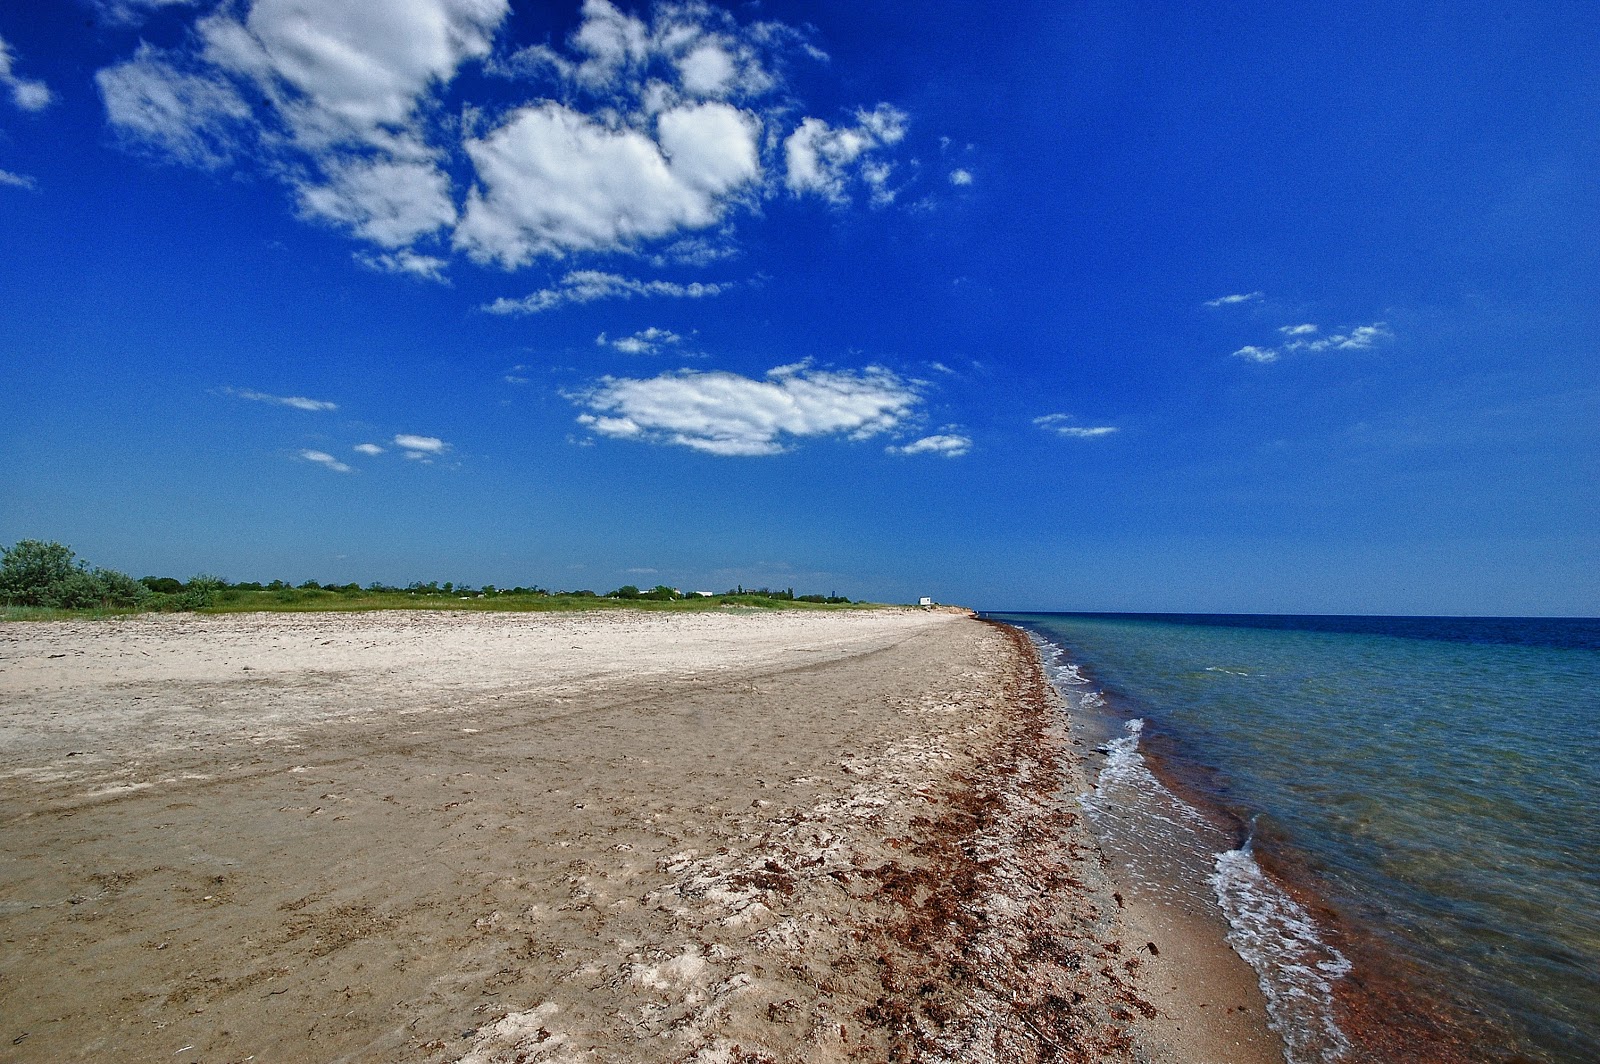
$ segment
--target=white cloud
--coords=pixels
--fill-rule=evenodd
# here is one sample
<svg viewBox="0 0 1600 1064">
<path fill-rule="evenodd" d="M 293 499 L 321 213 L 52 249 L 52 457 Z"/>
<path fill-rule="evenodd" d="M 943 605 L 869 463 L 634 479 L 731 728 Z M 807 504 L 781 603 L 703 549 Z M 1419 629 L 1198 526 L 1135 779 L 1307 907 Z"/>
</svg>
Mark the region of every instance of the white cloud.
<svg viewBox="0 0 1600 1064">
<path fill-rule="evenodd" d="M 133 57 L 96 74 L 111 126 L 125 139 L 185 165 L 213 169 L 241 156 L 253 158 L 291 187 L 305 216 L 347 227 L 356 237 L 392 251 L 454 224 L 456 209 L 444 165 L 451 143 L 439 143 L 438 94 L 465 62 L 484 58 L 509 8 L 506 0 L 399 0 L 377 5 L 358 0 L 257 0 L 225 4 L 197 21 L 186 44 L 166 51 L 142 43 Z M 115 11 L 136 17 L 133 4 L 119 3 Z"/>
<path fill-rule="evenodd" d="M 250 117 L 250 108 L 228 81 L 217 77 L 183 72 L 158 50 L 143 42 L 133 60 L 100 70 L 95 76 L 111 124 L 125 141 L 159 152 L 179 163 L 203 169 L 214 169 L 230 161 L 239 147 L 239 125 Z"/>
<path fill-rule="evenodd" d="M 1264 292 L 1256 291 L 1251 293 L 1226 295 L 1206 302 L 1207 307 L 1220 307 L 1258 301 L 1264 299 Z"/>
<path fill-rule="evenodd" d="M 875 109 L 856 112 L 856 125 L 835 127 L 818 118 L 808 117 L 783 141 L 786 167 L 785 184 L 796 195 L 811 193 L 840 204 L 848 202 L 847 185 L 853 175 L 868 185 L 875 201 L 893 200 L 893 192 L 886 187 L 892 165 L 876 157 L 876 149 L 898 144 L 904 138 L 907 118 L 905 113 L 888 104 L 879 104 Z"/>
<path fill-rule="evenodd" d="M 450 283 L 444 272 L 448 265 L 445 259 L 402 248 L 394 252 L 374 254 L 365 252 L 354 252 L 353 257 L 364 266 L 378 272 L 408 275 L 425 280 L 435 281 L 448 286 Z"/>
<path fill-rule="evenodd" d="M 692 282 L 687 284 L 658 280 L 642 280 L 597 270 L 580 270 L 567 273 L 555 286 L 536 291 L 520 299 L 500 298 L 480 308 L 489 313 L 505 315 L 524 315 L 538 313 L 570 303 L 587 303 L 602 299 L 644 297 L 700 298 L 715 296 L 730 288 L 730 284 Z"/>
<path fill-rule="evenodd" d="M 109 21 L 115 23 L 132 24 L 141 22 L 154 10 L 166 7 L 192 7 L 200 0 L 100 0 L 98 5 Z"/>
<path fill-rule="evenodd" d="M 720 101 L 665 110 L 656 118 L 654 138 L 634 128 L 620 128 L 549 101 L 519 109 L 487 136 L 465 142 L 480 181 L 470 192 L 453 243 L 475 260 L 515 268 L 540 257 L 575 251 L 616 251 L 682 232 L 715 226 L 738 194 L 760 178 L 758 118 Z"/>
<path fill-rule="evenodd" d="M 454 223 L 456 216 L 447 176 L 431 162 L 362 159 L 330 163 L 325 183 L 299 185 L 300 206 L 305 213 L 345 226 L 358 236 L 387 249 L 405 248 L 419 239 Z"/>
<path fill-rule="evenodd" d="M 14 73 L 15 57 L 8 42 L 0 37 L 0 87 L 8 91 L 14 105 L 25 111 L 36 112 L 48 107 L 54 101 L 54 95 L 43 82 L 23 78 Z"/>
<path fill-rule="evenodd" d="M 973 176 L 968 170 L 958 168 L 950 172 L 949 177 L 950 183 L 955 186 L 967 186 L 972 184 L 974 180 Z"/>
<path fill-rule="evenodd" d="M 409 434 L 397 434 L 392 441 L 393 445 L 401 449 L 408 459 L 425 461 L 443 455 L 451 449 L 450 445 L 441 439 L 434 437 Z"/>
<path fill-rule="evenodd" d="M 223 394 L 242 399 L 292 407 L 300 410 L 316 412 L 333 411 L 338 409 L 337 403 L 298 396 L 283 397 L 251 390 L 225 387 L 218 390 Z"/>
<path fill-rule="evenodd" d="M 252 85 L 266 96 L 282 129 L 301 146 L 314 152 L 341 145 L 378 149 L 404 157 L 424 150 L 419 113 L 435 90 L 450 82 L 464 62 L 488 56 L 493 38 L 510 9 L 507 0 L 393 0 L 379 5 L 362 0 L 254 0 L 241 19 L 241 6 L 226 5 L 196 24 L 206 61 Z"/>
<path fill-rule="evenodd" d="M 1265 348 L 1255 345 L 1247 345 L 1234 351 L 1233 356 L 1260 363 L 1268 363 L 1277 361 L 1281 355 L 1277 349 Z"/>
<path fill-rule="evenodd" d="M 1067 438 L 1088 439 L 1106 437 L 1120 430 L 1113 426 L 1082 426 L 1075 424 L 1078 419 L 1069 414 L 1055 413 L 1034 418 L 1033 424 L 1045 430 Z"/>
<path fill-rule="evenodd" d="M 385 448 L 379 445 L 372 443 L 363 443 L 354 446 L 352 449 L 358 453 L 369 456 L 376 456 L 385 453 Z"/>
<path fill-rule="evenodd" d="M 320 465 L 332 471 L 343 473 L 349 473 L 354 472 L 353 468 L 329 454 L 321 451 L 313 450 L 301 450 L 300 457 L 305 460 Z"/>
<path fill-rule="evenodd" d="M 653 327 L 649 327 L 630 336 L 610 340 L 604 332 L 597 337 L 596 343 L 600 346 L 608 346 L 624 353 L 636 355 L 657 353 L 665 345 L 675 345 L 680 343 L 683 338 L 669 330 Z"/>
<path fill-rule="evenodd" d="M 0 185 L 20 188 L 31 191 L 36 190 L 37 185 L 36 179 L 29 175 L 16 174 L 0 168 Z"/>
<path fill-rule="evenodd" d="M 760 381 L 729 372 L 676 371 L 645 379 L 604 377 L 590 390 L 571 398 L 589 410 L 577 420 L 598 435 L 683 446 L 706 453 L 727 456 L 777 455 L 790 448 L 785 439 L 837 435 L 859 440 L 895 428 L 921 401 L 913 387 L 888 370 L 872 366 L 860 372 L 813 370 L 801 364 L 774 368 Z"/>
<path fill-rule="evenodd" d="M 836 128 L 814 117 L 793 126 L 800 104 L 785 93 L 785 65 L 794 54 L 823 57 L 798 31 L 774 22 L 741 22 L 731 13 L 697 0 L 657 3 L 644 17 L 627 13 L 608 0 L 585 0 L 578 28 L 562 43 L 491 56 L 509 14 L 509 0 L 230 0 L 192 17 L 189 35 L 169 50 L 142 43 L 132 57 L 96 74 L 111 127 L 128 143 L 190 167 L 255 166 L 286 184 L 304 218 L 336 226 L 378 252 L 355 255 L 370 268 L 440 281 L 445 267 L 441 247 L 511 271 L 542 258 L 581 253 L 648 253 L 652 244 L 666 243 L 665 261 L 702 263 L 725 255 L 733 216 L 753 211 L 778 185 L 788 159 L 788 187 L 843 202 L 849 182 L 859 182 L 877 205 L 894 201 L 893 165 L 884 152 L 903 138 L 906 115 L 887 104 L 857 111 L 855 124 Z M 443 94 L 474 64 L 488 73 L 537 83 L 508 107 L 504 88 L 467 83 L 472 98 L 446 112 Z M 136 23 L 156 5 L 178 6 L 186 0 L 100 0 L 104 12 Z M 714 228 L 721 246 L 696 236 Z"/>
<path fill-rule="evenodd" d="M 1363 350 L 1371 349 L 1379 343 L 1393 338 L 1393 333 L 1383 321 L 1311 339 L 1307 338 L 1319 331 L 1319 326 L 1308 324 L 1280 327 L 1278 331 L 1290 339 L 1275 348 L 1265 348 L 1255 345 L 1248 345 L 1233 352 L 1234 356 L 1261 363 L 1277 362 L 1285 353 Z"/>
<path fill-rule="evenodd" d="M 903 455 L 934 454 L 949 458 L 962 457 L 970 451 L 972 440 L 965 435 L 948 433 L 924 437 L 903 446 L 890 446 L 886 449 L 888 453 Z"/>
</svg>

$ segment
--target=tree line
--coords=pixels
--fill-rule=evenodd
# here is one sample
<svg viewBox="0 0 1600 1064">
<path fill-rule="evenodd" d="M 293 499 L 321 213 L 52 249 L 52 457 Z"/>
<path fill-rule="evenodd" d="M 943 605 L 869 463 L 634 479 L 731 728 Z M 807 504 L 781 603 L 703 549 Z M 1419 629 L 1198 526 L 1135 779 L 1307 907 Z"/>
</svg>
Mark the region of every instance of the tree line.
<svg viewBox="0 0 1600 1064">
<path fill-rule="evenodd" d="M 402 586 L 373 583 L 324 584 L 311 579 L 295 585 L 283 580 L 234 582 L 204 573 L 184 581 L 171 577 L 146 576 L 137 579 L 118 571 L 89 565 L 64 544 L 29 539 L 0 550 L 0 606 L 77 610 L 90 609 L 125 609 L 180 611 L 201 609 L 223 602 L 259 598 L 282 603 L 305 602 L 332 596 L 368 596 L 472 599 L 509 597 L 638 601 L 673 601 L 709 597 L 725 602 L 758 600 L 850 605 L 848 596 L 810 594 L 796 595 L 793 589 L 745 588 L 741 585 L 717 595 L 684 591 L 661 584 L 645 591 L 628 584 L 601 595 L 590 589 L 552 590 L 535 585 L 506 588 L 489 585 L 477 587 L 446 581 L 415 582 Z"/>
</svg>

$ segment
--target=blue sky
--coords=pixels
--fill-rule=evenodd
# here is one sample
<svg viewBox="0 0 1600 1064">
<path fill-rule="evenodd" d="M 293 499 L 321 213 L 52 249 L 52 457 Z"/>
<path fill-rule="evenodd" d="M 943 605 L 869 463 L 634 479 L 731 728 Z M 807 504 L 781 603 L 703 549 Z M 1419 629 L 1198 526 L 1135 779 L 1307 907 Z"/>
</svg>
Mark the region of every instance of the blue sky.
<svg viewBox="0 0 1600 1064">
<path fill-rule="evenodd" d="M 926 594 L 987 609 L 1600 614 L 1600 52 L 1600 8 L 1568 3 L 1227 4 L 1198 15 L 1186 5 L 788 3 L 642 6 L 487 0 L 62 0 L 0 8 L 0 394 L 0 542 L 56 538 L 97 564 L 147 574 L 568 587 L 768 585 L 902 601 Z"/>
</svg>

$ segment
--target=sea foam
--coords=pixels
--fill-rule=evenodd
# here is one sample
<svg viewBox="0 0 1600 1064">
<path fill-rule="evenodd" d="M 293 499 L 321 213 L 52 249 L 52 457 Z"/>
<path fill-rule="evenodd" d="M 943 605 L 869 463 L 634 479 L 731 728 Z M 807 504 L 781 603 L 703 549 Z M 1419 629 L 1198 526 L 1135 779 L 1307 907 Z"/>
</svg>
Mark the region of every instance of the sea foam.
<svg viewBox="0 0 1600 1064">
<path fill-rule="evenodd" d="M 1226 938 L 1237 953 L 1255 970 L 1268 1007 L 1270 1025 L 1284 1039 L 1286 1060 L 1293 1064 L 1317 1062 L 1327 1064 L 1344 1059 L 1352 1048 L 1332 1013 L 1333 982 L 1350 972 L 1351 964 L 1339 951 L 1326 943 L 1311 915 L 1262 871 L 1248 844 L 1217 855 L 1210 885 L 1231 928 Z"/>
</svg>

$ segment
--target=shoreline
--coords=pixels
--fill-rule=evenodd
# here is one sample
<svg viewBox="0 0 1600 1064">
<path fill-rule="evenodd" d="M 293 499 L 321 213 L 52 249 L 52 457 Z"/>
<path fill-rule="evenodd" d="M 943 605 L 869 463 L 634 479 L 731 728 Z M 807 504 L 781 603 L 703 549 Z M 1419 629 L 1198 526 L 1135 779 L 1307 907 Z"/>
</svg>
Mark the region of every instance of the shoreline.
<svg viewBox="0 0 1600 1064">
<path fill-rule="evenodd" d="M 1236 975 L 1193 978 L 1219 956 L 1206 940 L 1127 905 L 1075 805 L 1084 770 L 1031 644 L 1014 628 L 915 610 L 901 613 L 744 615 L 279 614 L 31 625 L 0 630 L 0 684 L 8 765 L 0 777 L 0 930 L 11 944 L 0 966 L 0 1060 L 324 1058 L 458 1062 L 596 1060 L 888 1060 L 1254 1061 L 1234 1043 L 1272 1038 L 1259 1010 L 1236 1014 Z"/>
<path fill-rule="evenodd" d="M 1493 1021 L 1459 993 L 1449 992 L 1437 982 L 1439 971 L 1428 969 L 1402 945 L 1389 942 L 1361 921 L 1287 840 L 1253 825 L 1253 811 L 1226 800 L 1215 790 L 1206 767 L 1189 760 L 1172 735 L 1142 731 L 1136 749 L 1149 772 L 1171 798 L 1209 822 L 1214 830 L 1213 848 L 1226 849 L 1248 844 L 1250 855 L 1268 881 L 1314 919 L 1322 942 L 1351 965 L 1349 973 L 1331 982 L 1331 1014 L 1352 1046 L 1344 1058 L 1391 1064 L 1461 1064 L 1493 1060 L 1515 1064 L 1523 1060 L 1508 1027 Z M 1118 704 L 1118 696 L 1095 679 L 1092 665 L 1073 661 L 1073 671 L 1110 702 L 1101 712 L 1109 720 L 1128 721 L 1136 716 Z"/>
</svg>

